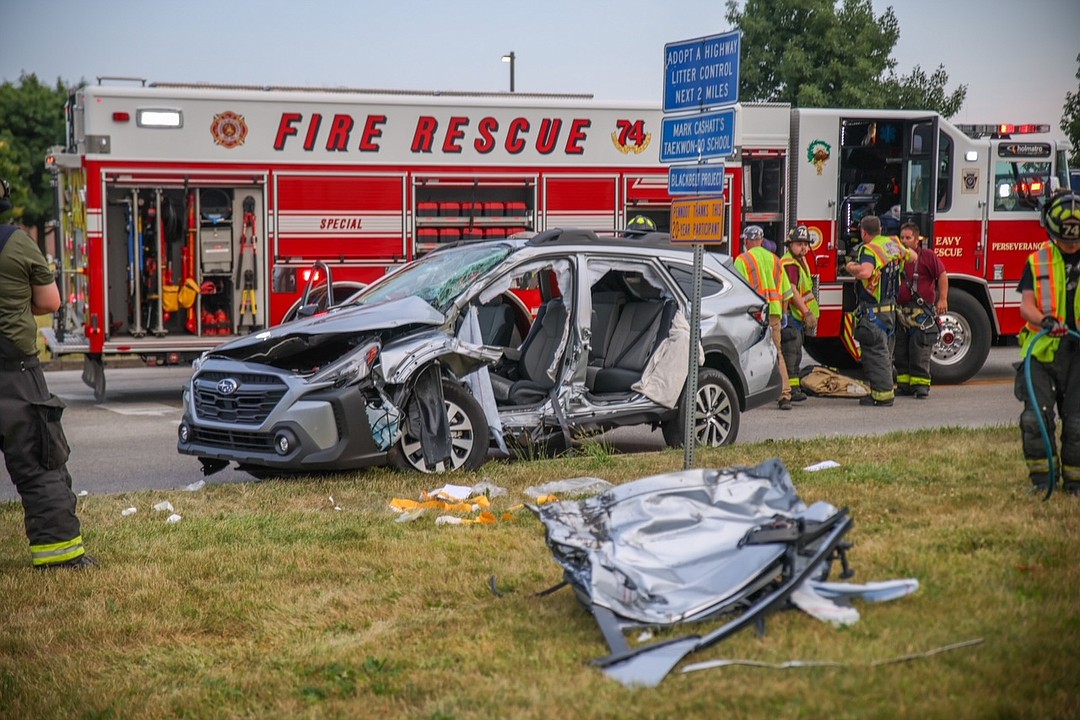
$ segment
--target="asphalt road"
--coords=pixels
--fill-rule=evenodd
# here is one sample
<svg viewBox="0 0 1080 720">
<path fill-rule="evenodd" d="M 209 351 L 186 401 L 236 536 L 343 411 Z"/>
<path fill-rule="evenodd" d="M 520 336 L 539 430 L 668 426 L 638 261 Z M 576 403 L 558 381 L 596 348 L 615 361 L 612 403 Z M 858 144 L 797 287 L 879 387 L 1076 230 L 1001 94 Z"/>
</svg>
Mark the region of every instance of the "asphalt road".
<svg viewBox="0 0 1080 720">
<path fill-rule="evenodd" d="M 202 479 L 197 459 L 176 453 L 176 430 L 180 417 L 181 387 L 191 372 L 188 367 L 107 368 L 108 388 L 106 403 L 95 404 L 92 390 L 82 383 L 78 369 L 47 372 L 50 389 L 68 404 L 63 423 L 73 452 L 68 466 L 74 479 L 74 491 L 96 494 L 139 490 L 181 488 Z M 744 414 L 738 442 L 754 442 L 774 438 L 809 438 L 875 434 L 928 427 L 957 426 L 973 427 L 1016 423 L 1021 409 L 1012 392 L 1017 348 L 993 348 L 988 363 L 974 379 L 961 386 L 935 386 L 929 399 L 898 398 L 893 408 L 866 408 L 851 400 L 811 398 L 786 413 L 771 405 Z M 665 447 L 661 434 L 641 427 L 613 431 L 607 436 L 615 447 L 624 452 L 656 451 Z M 212 476 L 211 482 L 247 482 L 251 477 L 230 468 Z M 18 496 L 5 470 L 0 470 L 0 501 L 15 500 Z"/>
</svg>

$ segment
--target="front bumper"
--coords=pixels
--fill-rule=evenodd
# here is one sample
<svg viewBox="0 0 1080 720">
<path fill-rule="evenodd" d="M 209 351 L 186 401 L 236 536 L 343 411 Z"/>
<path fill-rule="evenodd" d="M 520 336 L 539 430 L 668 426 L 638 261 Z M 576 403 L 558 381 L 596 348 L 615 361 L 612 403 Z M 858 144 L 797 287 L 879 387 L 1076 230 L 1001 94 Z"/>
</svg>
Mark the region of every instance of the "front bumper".
<svg viewBox="0 0 1080 720">
<path fill-rule="evenodd" d="M 308 388 L 277 376 L 221 372 L 194 376 L 185 393 L 185 412 L 179 428 L 177 450 L 182 454 L 294 472 L 349 469 L 384 464 L 387 453 L 376 444 L 369 419 L 369 399 L 357 385 L 336 388 L 330 387 L 303 393 Z M 242 376 L 245 389 L 254 385 L 257 389 L 228 402 L 206 389 L 220 373 Z M 265 379 L 261 386 L 250 379 Z"/>
</svg>

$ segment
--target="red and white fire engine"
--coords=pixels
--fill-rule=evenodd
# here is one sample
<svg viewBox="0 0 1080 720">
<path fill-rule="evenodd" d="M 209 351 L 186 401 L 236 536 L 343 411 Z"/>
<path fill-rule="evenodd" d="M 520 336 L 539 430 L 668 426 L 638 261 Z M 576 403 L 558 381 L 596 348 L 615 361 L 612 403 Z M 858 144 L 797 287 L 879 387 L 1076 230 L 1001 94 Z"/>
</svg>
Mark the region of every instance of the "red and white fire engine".
<svg viewBox="0 0 1080 720">
<path fill-rule="evenodd" d="M 662 116 L 658 107 L 602 104 L 582 96 L 254 88 L 142 83 L 89 85 L 74 92 L 67 105 L 67 145 L 50 153 L 59 210 L 56 256 L 65 303 L 52 328 L 43 331 L 53 354 L 85 353 L 84 378 L 100 401 L 105 395 L 104 358 L 133 353 L 154 364 L 182 362 L 233 335 L 280 322 L 296 304 L 315 260 L 332 264 L 336 299 L 439 244 L 563 226 L 613 231 L 635 215 L 646 215 L 666 230 L 670 209 L 666 167 L 658 163 Z M 934 114 L 886 111 L 794 110 L 785 105 L 742 105 L 737 108 L 736 157 L 726 165 L 726 250 L 738 253 L 738 231 L 747 223 L 761 224 L 777 242 L 796 221 L 811 227 L 824 316 L 809 350 L 821 361 L 843 360 L 839 337 L 842 309 L 853 304 L 853 286 L 841 273 L 850 223 L 866 213 L 913 218 L 945 261 L 952 279 L 951 308 L 936 355 L 938 380 L 960 382 L 981 368 L 992 339 L 1019 332 L 1018 295 L 1012 291 L 1026 255 L 1042 240 L 1037 213 L 1022 201 L 1025 193 L 1068 174 L 1062 153 L 1050 142 L 1020 142 L 1004 136 L 1021 130 L 994 127 L 995 138 L 974 139 Z"/>
</svg>

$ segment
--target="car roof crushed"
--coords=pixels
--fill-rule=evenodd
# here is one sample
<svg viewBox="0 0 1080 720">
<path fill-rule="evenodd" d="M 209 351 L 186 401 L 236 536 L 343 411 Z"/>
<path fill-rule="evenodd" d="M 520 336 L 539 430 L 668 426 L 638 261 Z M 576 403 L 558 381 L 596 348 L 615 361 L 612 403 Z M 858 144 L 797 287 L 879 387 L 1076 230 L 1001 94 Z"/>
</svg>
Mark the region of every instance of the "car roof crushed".
<svg viewBox="0 0 1080 720">
<path fill-rule="evenodd" d="M 685 470 L 635 480 L 590 498 L 533 507 L 547 531 L 547 543 L 579 601 L 594 615 L 612 654 L 594 661 L 607 674 L 625 685 L 656 686 L 685 656 L 722 640 L 751 623 L 762 623 L 767 612 L 787 607 L 790 596 L 808 579 L 825 579 L 835 559 L 843 563 L 843 578 L 850 575 L 843 538 L 853 525 L 847 511 L 819 501 L 808 507 L 799 498 L 786 467 L 776 458 L 754 467 Z M 633 627 L 665 627 L 717 618 L 727 622 L 705 635 L 695 634 L 631 646 L 623 632 Z"/>
</svg>

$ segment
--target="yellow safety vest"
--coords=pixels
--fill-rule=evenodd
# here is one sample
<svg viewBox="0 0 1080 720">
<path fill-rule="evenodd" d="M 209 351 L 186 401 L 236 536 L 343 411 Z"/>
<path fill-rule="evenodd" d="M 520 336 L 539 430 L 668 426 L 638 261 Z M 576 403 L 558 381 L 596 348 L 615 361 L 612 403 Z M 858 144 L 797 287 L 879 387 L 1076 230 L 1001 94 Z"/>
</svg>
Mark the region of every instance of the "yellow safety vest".
<svg viewBox="0 0 1080 720">
<path fill-rule="evenodd" d="M 819 302 L 813 292 L 813 280 L 806 258 L 796 258 L 789 252 L 782 258 L 781 263 L 786 275 L 786 268 L 790 266 L 797 266 L 799 277 L 793 291 L 798 293 L 812 314 L 816 317 L 820 316 Z M 793 305 L 790 309 L 792 316 L 801 321 L 804 315 L 799 308 Z"/>
<path fill-rule="evenodd" d="M 790 298 L 793 291 L 776 255 L 763 247 L 759 246 L 741 253 L 735 260 L 735 268 L 759 294 L 763 296 L 769 304 L 769 314 L 779 316 L 783 314 L 783 300 Z"/>
<path fill-rule="evenodd" d="M 1028 265 L 1031 270 L 1034 285 L 1033 289 L 1036 302 L 1041 313 L 1052 316 L 1062 323 L 1066 321 L 1066 281 L 1064 260 L 1058 247 L 1053 242 L 1046 242 L 1035 252 L 1028 256 Z M 1052 362 L 1062 339 L 1043 335 L 1036 343 L 1032 355 L 1041 362 Z M 1026 357 L 1029 346 L 1042 328 L 1029 322 L 1020 332 L 1021 358 Z M 1080 323 L 1080 291 L 1074 293 L 1074 324 Z"/>
</svg>

